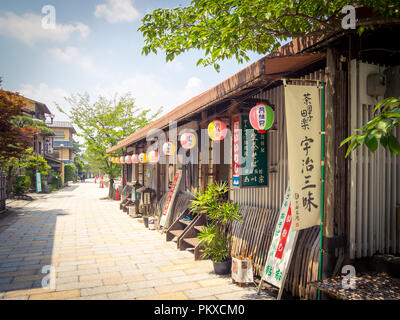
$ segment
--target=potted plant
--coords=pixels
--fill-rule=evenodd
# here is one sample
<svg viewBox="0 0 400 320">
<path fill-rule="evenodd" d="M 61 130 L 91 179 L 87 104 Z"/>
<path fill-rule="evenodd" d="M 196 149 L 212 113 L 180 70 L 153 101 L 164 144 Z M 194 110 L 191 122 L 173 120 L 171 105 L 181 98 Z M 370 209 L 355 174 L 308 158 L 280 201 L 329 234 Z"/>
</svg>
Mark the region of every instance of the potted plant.
<svg viewBox="0 0 400 320">
<path fill-rule="evenodd" d="M 227 196 L 229 188 L 226 182 L 219 182 L 208 185 L 204 193 L 198 192 L 194 199 L 191 203 L 191 207 L 194 212 L 206 214 L 208 223 L 198 235 L 198 237 L 203 248 L 201 252 L 204 258 L 210 258 L 213 262 L 215 274 L 226 274 L 230 272 L 231 268 L 231 237 L 230 233 L 233 221 L 241 221 L 241 217 L 239 214 L 239 205 L 229 201 Z"/>
</svg>

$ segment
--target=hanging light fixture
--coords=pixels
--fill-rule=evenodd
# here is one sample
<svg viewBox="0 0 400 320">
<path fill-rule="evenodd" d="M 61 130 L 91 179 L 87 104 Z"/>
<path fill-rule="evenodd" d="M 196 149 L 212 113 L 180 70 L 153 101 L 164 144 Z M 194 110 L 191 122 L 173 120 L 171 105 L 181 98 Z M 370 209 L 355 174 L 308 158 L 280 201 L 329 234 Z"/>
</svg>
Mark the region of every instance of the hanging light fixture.
<svg viewBox="0 0 400 320">
<path fill-rule="evenodd" d="M 131 155 L 127 155 L 126 157 L 125 155 L 125 163 L 127 164 L 131 164 L 132 162 L 132 156 Z"/>
<path fill-rule="evenodd" d="M 147 157 L 146 153 L 140 153 L 139 156 L 139 162 L 143 164 L 147 162 Z"/>
<path fill-rule="evenodd" d="M 265 103 L 258 103 L 250 110 L 249 117 L 250 123 L 254 129 L 258 131 L 258 133 L 265 133 L 272 125 L 274 121 L 274 112 L 272 108 L 268 105 Z"/>
<path fill-rule="evenodd" d="M 138 162 L 138 154 L 133 154 L 132 157 L 132 162 L 133 164 L 137 164 Z"/>
<path fill-rule="evenodd" d="M 176 147 L 174 143 L 170 141 L 163 143 L 163 153 L 167 156 L 172 156 L 176 151 Z"/>
<path fill-rule="evenodd" d="M 125 163 L 125 158 L 126 157 L 122 156 L 120 158 L 120 163 L 123 164 Z"/>
<path fill-rule="evenodd" d="M 159 154 L 157 150 L 153 150 L 148 153 L 148 158 L 151 163 L 157 163 L 159 160 Z"/>
<path fill-rule="evenodd" d="M 196 136 L 194 133 L 190 132 L 186 132 L 182 134 L 180 138 L 180 142 L 183 148 L 187 150 L 189 150 L 195 147 L 197 141 Z"/>
<path fill-rule="evenodd" d="M 218 142 L 224 139 L 227 133 L 227 127 L 225 123 L 222 120 L 218 119 L 214 119 L 208 126 L 208 133 L 210 138 L 214 141 Z"/>
</svg>

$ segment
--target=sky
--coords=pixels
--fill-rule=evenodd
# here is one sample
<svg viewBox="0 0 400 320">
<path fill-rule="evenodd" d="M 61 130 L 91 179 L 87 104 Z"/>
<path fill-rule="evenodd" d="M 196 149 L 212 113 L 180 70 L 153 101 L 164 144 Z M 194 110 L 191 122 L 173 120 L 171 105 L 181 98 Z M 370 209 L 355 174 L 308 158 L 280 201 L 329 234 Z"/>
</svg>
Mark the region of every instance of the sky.
<svg viewBox="0 0 400 320">
<path fill-rule="evenodd" d="M 157 110 L 161 106 L 164 114 L 198 94 L 216 85 L 236 72 L 263 57 L 257 54 L 250 54 L 251 61 L 240 65 L 234 60 L 222 62 L 220 72 L 215 71 L 213 67 L 196 67 L 196 62 L 202 55 L 200 51 L 189 52 L 179 56 L 167 64 L 163 52 L 146 56 L 140 54 L 144 44 L 142 34 L 136 30 L 140 27 L 142 17 L 157 8 L 172 8 L 191 3 L 186 0 L 68 0 L 15 0 L 0 2 L 0 76 L 3 80 L 3 89 L 19 92 L 26 97 L 45 103 L 55 116 L 55 120 L 64 121 L 69 119 L 55 108 L 55 102 L 68 111 L 68 104 L 63 98 L 72 94 L 88 92 L 93 102 L 100 95 L 110 97 L 115 94 L 123 95 L 129 91 L 136 100 L 136 106 Z M 50 4 L 55 10 L 55 29 L 46 28 L 50 15 L 46 8 Z M 41 24 L 44 19 L 45 27 Z"/>
</svg>

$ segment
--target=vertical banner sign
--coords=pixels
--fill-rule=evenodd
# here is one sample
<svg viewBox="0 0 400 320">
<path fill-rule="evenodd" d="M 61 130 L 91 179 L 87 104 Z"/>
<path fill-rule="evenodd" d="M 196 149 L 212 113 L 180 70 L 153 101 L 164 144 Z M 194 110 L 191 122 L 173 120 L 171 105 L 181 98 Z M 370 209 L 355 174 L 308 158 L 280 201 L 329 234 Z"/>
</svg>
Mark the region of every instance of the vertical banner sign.
<svg viewBox="0 0 400 320">
<path fill-rule="evenodd" d="M 279 288 L 283 288 L 286 275 L 294 248 L 298 232 L 293 229 L 292 216 L 290 197 L 290 188 L 288 188 L 284 198 L 271 244 L 268 252 L 267 259 L 263 274 L 263 280 Z"/>
<path fill-rule="evenodd" d="M 167 218 L 170 212 L 175 198 L 178 190 L 182 175 L 182 170 L 177 170 L 173 182 L 169 191 L 168 198 L 167 198 L 165 206 L 163 210 L 162 215 L 160 222 L 160 226 L 164 226 L 167 220 Z"/>
<path fill-rule="evenodd" d="M 259 133 L 254 130 L 250 123 L 248 115 L 243 114 L 233 116 L 233 133 L 232 137 L 233 153 L 233 164 L 232 169 L 233 187 L 245 187 L 268 186 L 268 170 L 267 147 L 267 133 Z M 248 136 L 248 132 L 252 133 Z"/>
<path fill-rule="evenodd" d="M 286 119 L 288 150 L 288 167 L 290 184 L 292 209 L 295 230 L 305 229 L 316 225 L 320 225 L 321 215 L 321 133 L 321 114 L 319 98 L 319 90 L 318 86 L 285 85 L 285 97 Z"/>
<path fill-rule="evenodd" d="M 240 133 L 241 135 L 240 126 L 240 117 L 241 116 L 237 115 L 233 117 L 233 186 L 235 187 L 239 187 L 240 185 L 240 150 Z"/>
<path fill-rule="evenodd" d="M 40 172 L 37 172 L 36 175 L 36 189 L 37 193 L 40 193 L 42 191 L 41 186 L 41 176 Z"/>
</svg>

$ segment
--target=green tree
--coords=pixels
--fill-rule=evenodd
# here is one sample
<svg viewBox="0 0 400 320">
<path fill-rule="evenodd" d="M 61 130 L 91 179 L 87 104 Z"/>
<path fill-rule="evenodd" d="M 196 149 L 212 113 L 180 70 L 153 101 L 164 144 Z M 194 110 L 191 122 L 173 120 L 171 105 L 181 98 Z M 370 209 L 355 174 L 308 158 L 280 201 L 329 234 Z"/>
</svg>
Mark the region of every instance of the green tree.
<svg viewBox="0 0 400 320">
<path fill-rule="evenodd" d="M 384 148 L 388 148 L 391 153 L 398 155 L 400 152 L 400 144 L 393 131 L 400 123 L 400 97 L 397 98 L 391 97 L 383 100 L 376 105 L 374 109 L 375 117 L 369 121 L 360 129 L 356 129 L 357 133 L 343 140 L 340 146 L 341 147 L 347 143 L 349 143 L 345 158 L 354 150 L 363 145 L 367 146 L 370 151 L 375 152 L 378 147 L 378 140 Z"/>
<path fill-rule="evenodd" d="M 20 163 L 20 167 L 25 169 L 25 174 L 29 176 L 33 184 L 36 180 L 36 170 L 37 168 L 43 178 L 47 176 L 49 172 L 48 171 L 51 167 L 48 165 L 46 160 L 42 156 L 38 155 L 28 155 L 22 159 Z M 31 186 L 34 187 L 34 185 Z"/>
<path fill-rule="evenodd" d="M 76 170 L 76 166 L 72 163 L 68 164 L 65 164 L 64 169 L 64 182 L 71 181 L 75 178 L 74 177 Z"/>
<path fill-rule="evenodd" d="M 135 105 L 135 101 L 130 93 L 121 96 L 115 95 L 110 99 L 100 96 L 97 101 L 91 103 L 89 95 L 86 93 L 69 96 L 71 97 L 65 98 L 71 107 L 68 112 L 57 106 L 60 111 L 67 115 L 74 124 L 78 127 L 78 131 L 77 135 L 84 138 L 85 156 L 93 169 L 97 167 L 104 173 L 107 174 L 110 180 L 109 197 L 111 198 L 112 194 L 114 179 L 120 175 L 121 169 L 120 165 L 111 163 L 109 160 L 110 155 L 106 153 L 106 149 L 116 145 L 118 142 L 146 125 L 160 114 L 161 108 L 152 114 L 150 109 L 143 109 Z"/>
<path fill-rule="evenodd" d="M 198 60 L 197 65 L 212 65 L 219 71 L 218 61 L 234 58 L 240 63 L 249 60 L 248 52 L 255 52 L 263 54 L 278 48 L 282 42 L 291 38 L 328 33 L 341 27 L 340 17 L 342 9 L 346 4 L 371 7 L 383 17 L 397 17 L 399 13 L 399 0 L 364 0 L 355 2 L 347 0 L 299 0 L 295 1 L 279 0 L 270 1 L 260 0 L 193 0 L 189 6 L 170 9 L 157 9 L 143 17 L 142 25 L 139 29 L 143 34 L 145 42 L 142 53 L 146 55 L 152 52 L 156 53 L 160 50 L 165 52 L 166 61 L 172 61 L 177 55 L 190 50 L 199 50 L 204 52 L 204 57 Z M 363 23 L 357 26 L 362 30 L 366 27 Z"/>
</svg>

